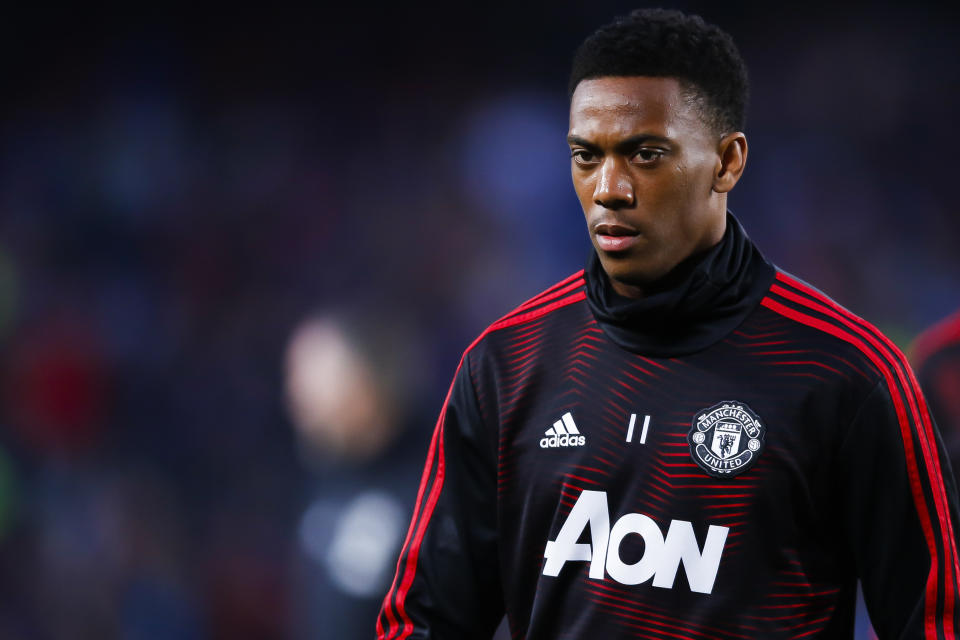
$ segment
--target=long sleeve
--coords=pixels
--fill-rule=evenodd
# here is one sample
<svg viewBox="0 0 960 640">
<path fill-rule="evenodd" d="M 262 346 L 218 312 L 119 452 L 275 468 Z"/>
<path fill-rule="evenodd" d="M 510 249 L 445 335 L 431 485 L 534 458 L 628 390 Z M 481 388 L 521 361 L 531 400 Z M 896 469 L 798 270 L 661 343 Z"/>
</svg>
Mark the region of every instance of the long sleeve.
<svg viewBox="0 0 960 640">
<path fill-rule="evenodd" d="M 393 584 L 385 598 L 376 625 L 378 639 L 402 640 L 407 638 L 445 640 L 490 638 L 504 612 L 498 556 L 496 496 L 496 434 L 485 428 L 481 418 L 467 360 L 470 354 L 464 354 L 439 417 L 429 449 L 416 504 L 406 539 L 401 551 Z"/>
<path fill-rule="evenodd" d="M 837 490 L 840 496 L 842 532 L 862 583 L 867 608 L 879 639 L 906 638 L 952 639 L 958 637 L 960 608 L 957 557 L 957 495 L 947 456 L 922 396 L 911 382 L 901 385 L 892 377 L 879 380 L 860 408 L 841 445 Z"/>
</svg>

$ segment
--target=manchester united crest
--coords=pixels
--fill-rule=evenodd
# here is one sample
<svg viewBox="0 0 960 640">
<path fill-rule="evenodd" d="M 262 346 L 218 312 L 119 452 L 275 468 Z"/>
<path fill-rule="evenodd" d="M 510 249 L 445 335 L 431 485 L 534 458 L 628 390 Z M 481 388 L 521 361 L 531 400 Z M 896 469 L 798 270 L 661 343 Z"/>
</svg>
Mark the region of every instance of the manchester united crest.
<svg viewBox="0 0 960 640">
<path fill-rule="evenodd" d="M 725 401 L 697 413 L 693 420 L 692 427 L 688 435 L 691 454 L 695 462 L 709 474 L 714 477 L 725 478 L 740 474 L 753 466 L 763 449 L 766 429 L 757 415 L 744 403 L 733 401 Z"/>
</svg>

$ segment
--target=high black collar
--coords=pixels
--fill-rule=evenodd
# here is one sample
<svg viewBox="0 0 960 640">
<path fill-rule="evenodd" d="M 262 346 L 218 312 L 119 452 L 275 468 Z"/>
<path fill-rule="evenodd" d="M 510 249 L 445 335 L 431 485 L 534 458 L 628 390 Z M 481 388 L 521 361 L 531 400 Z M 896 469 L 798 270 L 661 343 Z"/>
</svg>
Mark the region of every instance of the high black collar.
<svg viewBox="0 0 960 640">
<path fill-rule="evenodd" d="M 687 355 L 704 349 L 721 340 L 736 328 L 759 303 L 775 278 L 775 269 L 761 254 L 733 215 L 728 213 L 726 230 L 720 242 L 706 252 L 688 258 L 646 291 L 642 299 L 627 298 L 615 293 L 595 251 L 591 253 L 585 273 L 588 303 L 599 324 L 612 341 L 623 348 L 646 356 L 667 357 Z"/>
</svg>

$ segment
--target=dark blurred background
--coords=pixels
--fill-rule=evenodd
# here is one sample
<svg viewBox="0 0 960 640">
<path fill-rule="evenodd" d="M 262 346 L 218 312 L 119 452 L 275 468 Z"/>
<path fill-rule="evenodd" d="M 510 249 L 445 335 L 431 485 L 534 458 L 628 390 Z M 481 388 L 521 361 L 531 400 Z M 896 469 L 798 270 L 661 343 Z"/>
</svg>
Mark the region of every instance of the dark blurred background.
<svg viewBox="0 0 960 640">
<path fill-rule="evenodd" d="M 346 3 L 306 9 L 210 7 L 176 11 L 140 6 L 114 10 L 27 5 L 7 7 L 0 22 L 0 550 L 0 639 L 372 638 L 376 603 L 386 589 L 412 504 L 429 434 L 461 351 L 489 322 L 584 264 L 589 245 L 568 175 L 565 84 L 573 49 L 593 29 L 635 6 L 624 2 L 479 6 Z M 745 3 L 688 2 L 670 5 L 699 12 L 733 34 L 752 72 L 748 170 L 729 202 L 768 258 L 826 291 L 906 346 L 917 332 L 960 306 L 960 218 L 956 199 L 960 65 L 957 11 L 930 4 L 804 5 L 794 9 L 758 9 Z"/>
</svg>

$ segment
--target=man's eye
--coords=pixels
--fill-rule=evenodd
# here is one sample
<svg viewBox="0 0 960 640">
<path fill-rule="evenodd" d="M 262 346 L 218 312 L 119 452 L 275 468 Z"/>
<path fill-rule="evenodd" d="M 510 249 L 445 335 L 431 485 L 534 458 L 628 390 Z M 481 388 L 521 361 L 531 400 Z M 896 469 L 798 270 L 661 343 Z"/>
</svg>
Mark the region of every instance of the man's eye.
<svg viewBox="0 0 960 640">
<path fill-rule="evenodd" d="M 639 150 L 638 150 L 634 157 L 639 163 L 649 163 L 657 160 L 663 156 L 663 150 L 652 148 L 644 148 Z"/>
<path fill-rule="evenodd" d="M 594 162 L 596 158 L 594 154 L 584 149 L 576 149 L 571 152 L 571 156 L 577 164 L 589 164 Z"/>
</svg>

